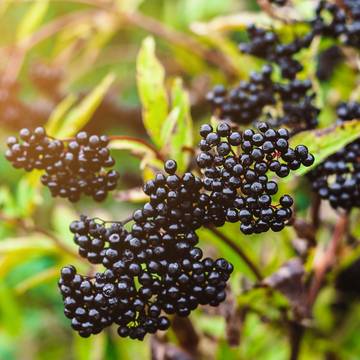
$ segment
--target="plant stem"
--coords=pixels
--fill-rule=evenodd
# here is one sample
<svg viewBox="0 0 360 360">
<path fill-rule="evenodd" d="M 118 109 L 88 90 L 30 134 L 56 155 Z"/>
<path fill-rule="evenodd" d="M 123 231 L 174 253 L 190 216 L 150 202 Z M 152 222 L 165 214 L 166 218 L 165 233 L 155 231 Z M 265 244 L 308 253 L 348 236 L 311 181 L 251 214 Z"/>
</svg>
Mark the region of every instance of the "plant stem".
<svg viewBox="0 0 360 360">
<path fill-rule="evenodd" d="M 262 281 L 263 277 L 260 271 L 256 265 L 254 263 L 246 254 L 240 246 L 234 242 L 228 237 L 213 226 L 207 226 L 208 229 L 215 235 L 225 243 L 237 253 L 241 259 L 245 262 L 248 267 L 253 273 L 257 279 L 258 281 Z"/>
<path fill-rule="evenodd" d="M 162 154 L 151 144 L 140 138 L 138 138 L 130 136 L 116 135 L 111 135 L 113 136 L 109 136 L 110 141 L 118 140 L 122 141 L 120 140 L 135 142 L 147 148 L 152 152 L 153 152 L 157 159 L 163 161 L 164 161 L 164 158 Z"/>
<path fill-rule="evenodd" d="M 327 272 L 334 264 L 343 238 L 347 230 L 348 226 L 349 218 L 347 213 L 341 215 L 338 221 L 335 226 L 333 236 L 327 248 L 319 262 L 315 266 L 314 271 L 314 275 L 312 283 L 309 290 L 308 299 L 309 306 L 312 307 L 315 301 L 320 290 Z"/>
<path fill-rule="evenodd" d="M 290 325 L 290 345 L 291 347 L 290 360 L 298 360 L 300 353 L 301 348 L 301 344 L 305 331 L 304 327 L 302 325 L 295 322 L 291 322 Z"/>
</svg>

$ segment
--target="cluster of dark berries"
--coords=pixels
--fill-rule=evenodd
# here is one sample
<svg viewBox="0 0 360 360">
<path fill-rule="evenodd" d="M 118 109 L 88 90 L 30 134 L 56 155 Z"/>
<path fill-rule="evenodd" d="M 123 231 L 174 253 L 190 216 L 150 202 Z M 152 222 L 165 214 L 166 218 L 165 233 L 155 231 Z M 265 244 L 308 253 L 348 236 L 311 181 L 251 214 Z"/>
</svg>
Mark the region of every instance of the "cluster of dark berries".
<svg viewBox="0 0 360 360">
<path fill-rule="evenodd" d="M 228 92 L 223 85 L 216 85 L 207 95 L 207 99 L 211 105 L 215 114 L 222 120 L 227 119 L 240 124 L 249 124 L 260 118 L 263 113 L 264 107 L 268 105 L 274 105 L 276 102 L 274 91 L 274 84 L 271 78 L 272 68 L 270 65 L 266 65 L 260 72 L 251 72 L 249 81 L 241 81 L 239 85 Z"/>
<path fill-rule="evenodd" d="M 360 2 L 357 0 L 343 0 L 344 5 L 349 12 L 350 16 L 356 21 L 359 21 L 360 19 Z M 358 23 L 357 26 L 359 26 Z"/>
<path fill-rule="evenodd" d="M 284 129 L 274 130 L 264 123 L 259 123 L 259 133 L 249 129 L 241 133 L 233 130 L 226 122 L 220 122 L 215 132 L 210 125 L 202 125 L 200 132 L 202 138 L 197 162 L 204 176 L 199 177 L 190 172 L 178 176 L 176 161 L 166 160 L 164 167 L 165 173 L 157 173 L 154 178 L 146 182 L 143 190 L 150 200 L 134 212 L 132 218 L 133 223 L 130 229 L 125 229 L 122 222 L 108 222 L 83 216 L 69 226 L 74 236 L 74 241 L 79 247 L 79 254 L 93 264 L 102 264 L 107 270 L 92 277 L 80 276 L 71 265 L 62 270 L 59 286 L 64 302 L 65 314 L 71 321 L 72 327 L 82 336 L 87 337 L 114 323 L 118 325 L 118 335 L 142 340 L 146 334 L 167 329 L 171 323 L 167 315 L 187 316 L 200 305 L 218 306 L 226 297 L 226 284 L 233 269 L 232 265 L 224 259 L 212 259 L 204 256 L 198 245 L 199 240 L 196 231 L 199 227 L 222 226 L 226 222 L 241 222 L 241 232 L 247 234 L 264 232 L 270 229 L 280 231 L 291 217 L 292 198 L 287 195 L 282 196 L 278 204 L 272 204 L 272 197 L 279 191 L 276 182 L 269 180 L 266 174 L 271 171 L 283 178 L 302 165 L 312 165 L 313 158 L 305 146 L 298 145 L 293 151 L 288 144 L 289 132 Z"/>
<path fill-rule="evenodd" d="M 358 1 L 347 1 L 345 5 L 349 11 L 349 14 L 343 9 L 336 4 L 322 0 L 319 4 L 316 10 L 316 18 L 310 22 L 312 28 L 312 32 L 315 34 L 342 40 L 344 44 L 357 48 L 360 48 L 360 14 Z"/>
<path fill-rule="evenodd" d="M 250 54 L 276 64 L 280 67 L 282 76 L 283 78 L 292 80 L 303 68 L 300 62 L 293 57 L 302 50 L 310 45 L 314 37 L 313 31 L 301 37 L 296 38 L 293 42 L 287 44 L 283 44 L 276 33 L 271 30 L 265 30 L 254 25 L 250 25 L 247 30 L 250 42 L 248 43 L 241 43 L 239 46 L 240 51 L 244 53 Z"/>
<path fill-rule="evenodd" d="M 9 137 L 7 142 L 8 148 L 6 152 L 6 158 L 12 163 L 15 168 L 22 168 L 28 171 L 35 169 L 45 170 L 45 174 L 41 178 L 42 183 L 50 189 L 52 196 L 58 196 L 66 198 L 74 202 L 79 200 L 81 195 L 84 194 L 91 196 L 97 201 L 101 201 L 105 199 L 108 192 L 116 188 L 119 176 L 118 172 L 114 170 L 110 170 L 106 171 L 105 168 L 113 167 L 114 161 L 107 146 L 109 141 L 108 136 L 100 136 L 94 135 L 90 136 L 85 132 L 81 132 L 77 134 L 75 139 L 67 142 L 52 138 L 47 135 L 44 128 L 39 127 L 32 131 L 25 128 L 19 131 L 19 140 L 15 137 Z"/>
<path fill-rule="evenodd" d="M 301 165 L 308 166 L 313 164 L 314 158 L 303 145 L 299 145 L 294 149 L 290 148 L 288 143 L 289 133 L 286 129 L 282 128 L 275 130 L 265 123 L 258 123 L 259 133 L 249 129 L 242 132 L 235 131 L 225 122 L 221 122 L 215 132 L 210 124 L 202 125 L 200 132 L 202 139 L 199 146 L 201 151 L 197 158 L 197 163 L 204 175 L 203 181 L 205 190 L 209 192 L 209 196 L 213 203 L 217 216 L 221 221 L 240 222 L 240 228 L 243 233 L 248 234 L 265 232 L 269 230 L 281 231 L 292 215 L 291 208 L 293 201 L 291 197 L 287 195 L 281 196 L 279 204 L 272 204 L 272 198 L 278 191 L 277 183 L 269 179 L 268 174 L 272 172 L 281 177 L 287 177 L 291 170 L 297 170 Z"/>
<path fill-rule="evenodd" d="M 318 193 L 321 198 L 329 200 L 330 204 L 333 208 L 342 208 L 348 210 L 354 207 L 360 207 L 360 140 L 357 139 L 336 153 L 330 156 L 313 170 L 308 175 L 314 191 Z M 338 122 L 341 122 L 360 118 L 360 103 L 351 102 L 349 103 L 342 103 L 338 108 L 337 112 L 339 117 Z"/>
<path fill-rule="evenodd" d="M 86 337 L 97 333 L 107 326 L 114 323 L 118 325 L 118 334 L 123 337 L 142 340 L 147 333 L 153 333 L 159 330 L 166 330 L 171 324 L 166 314 L 176 314 L 180 316 L 188 316 L 199 304 L 216 306 L 226 298 L 226 283 L 233 269 L 232 265 L 224 259 L 203 258 L 202 250 L 197 247 L 198 237 L 192 228 L 193 224 L 185 225 L 176 214 L 176 204 L 169 205 L 167 210 L 164 202 L 161 211 L 164 215 L 155 215 L 155 204 L 159 205 L 160 201 L 152 199 L 149 203 L 145 204 L 142 209 L 134 212 L 133 217 L 134 223 L 130 231 L 124 229 L 121 223 L 107 223 L 94 219 L 83 218 L 71 224 L 70 229 L 74 234 L 75 243 L 79 245 L 79 253 L 93 263 L 102 264 L 107 268 L 103 273 L 98 273 L 92 278 L 85 278 L 78 275 L 73 267 L 65 267 L 62 271 L 59 286 L 64 302 L 66 316 L 71 319 L 72 326 L 81 336 Z M 166 167 L 173 169 L 174 162 L 168 160 Z M 161 181 L 157 184 L 165 185 L 158 175 L 153 181 Z M 173 190 L 184 188 L 180 185 L 181 181 L 179 177 L 179 186 L 172 186 Z M 175 214 L 173 219 L 169 213 Z"/>
<path fill-rule="evenodd" d="M 229 120 L 238 124 L 244 124 L 255 123 L 268 117 L 267 108 L 276 107 L 278 111 L 281 105 L 281 110 L 278 116 L 266 120 L 274 126 L 281 126 L 285 125 L 296 131 L 315 128 L 318 123 L 319 110 L 314 104 L 314 94 L 311 81 L 294 79 L 283 83 L 273 81 L 271 77 L 272 73 L 272 67 L 266 64 L 260 72 L 252 72 L 249 81 L 241 81 L 239 85 L 228 92 L 222 85 L 215 86 L 213 90 L 208 93 L 207 98 L 210 103 L 215 114 L 222 120 Z"/>
<path fill-rule="evenodd" d="M 294 79 L 303 68 L 302 64 L 294 57 L 303 49 L 308 48 L 316 36 L 323 36 L 342 40 L 344 44 L 358 48 L 360 47 L 360 18 L 358 1 L 350 0 L 345 5 L 349 10 L 349 14 L 337 5 L 327 1 L 320 1 L 316 11 L 315 18 L 306 23 L 310 28 L 309 32 L 304 35 L 295 37 L 293 41 L 285 44 L 281 40 L 275 31 L 263 29 L 253 25 L 249 26 L 247 30 L 250 42 L 246 43 L 241 43 L 239 46 L 240 51 L 261 58 L 278 65 L 281 71 L 283 78 Z"/>
<path fill-rule="evenodd" d="M 357 119 L 355 120 L 360 120 L 360 103 L 358 102 L 352 101 L 354 102 L 344 102 L 339 104 L 337 108 L 337 115 L 339 120 L 342 121 L 347 121 Z"/>
</svg>

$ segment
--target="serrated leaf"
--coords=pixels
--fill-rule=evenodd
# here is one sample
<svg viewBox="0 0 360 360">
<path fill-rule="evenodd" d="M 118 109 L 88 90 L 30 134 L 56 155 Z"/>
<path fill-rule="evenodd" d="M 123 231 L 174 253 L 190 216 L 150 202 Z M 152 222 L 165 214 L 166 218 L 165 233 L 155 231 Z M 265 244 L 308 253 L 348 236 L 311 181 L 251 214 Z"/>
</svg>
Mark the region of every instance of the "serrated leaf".
<svg viewBox="0 0 360 360">
<path fill-rule="evenodd" d="M 146 130 L 154 143 L 160 148 L 162 147 L 161 138 L 161 128 L 168 114 L 168 101 L 164 83 L 165 79 L 165 70 L 156 57 L 155 52 L 155 40 L 151 37 L 147 37 L 143 42 L 137 58 L 137 82 L 138 90 L 142 105 L 143 122 Z"/>
<path fill-rule="evenodd" d="M 57 133 L 60 128 L 63 121 L 66 115 L 71 108 L 75 103 L 77 99 L 75 95 L 74 94 L 70 94 L 62 100 L 55 108 L 52 112 L 45 126 L 47 133 L 51 136 L 57 137 Z"/>
<path fill-rule="evenodd" d="M 25 15 L 22 19 L 18 27 L 16 36 L 18 41 L 22 40 L 32 33 L 42 22 L 48 10 L 49 0 L 36 0 L 27 11 Z"/>
<path fill-rule="evenodd" d="M 302 144 L 308 147 L 309 151 L 315 156 L 315 163 L 310 167 L 303 167 L 292 173 L 296 175 L 302 175 L 310 171 L 311 169 L 319 164 L 329 156 L 335 153 L 348 144 L 360 137 L 360 120 L 354 120 L 352 121 L 348 121 L 342 124 L 319 130 L 304 131 L 291 138 L 291 146 L 294 147 L 297 145 Z M 288 180 L 292 179 L 292 175 L 286 179 Z"/>
<path fill-rule="evenodd" d="M 109 89 L 115 78 L 114 74 L 110 73 L 103 79 L 99 85 L 95 87 L 95 89 L 82 100 L 81 103 L 71 110 L 65 118 L 59 130 L 58 135 L 60 137 L 70 137 L 83 128 L 89 121 L 100 104 Z"/>
<path fill-rule="evenodd" d="M 189 162 L 191 153 L 189 152 L 193 145 L 193 125 L 190 112 L 190 106 L 189 95 L 184 89 L 181 79 L 177 78 L 173 83 L 171 94 L 173 110 L 163 126 L 167 129 L 165 135 L 168 137 L 164 139 L 169 150 L 170 159 L 171 158 L 177 161 L 179 173 L 185 172 Z M 170 125 L 167 124 L 168 121 Z"/>
</svg>

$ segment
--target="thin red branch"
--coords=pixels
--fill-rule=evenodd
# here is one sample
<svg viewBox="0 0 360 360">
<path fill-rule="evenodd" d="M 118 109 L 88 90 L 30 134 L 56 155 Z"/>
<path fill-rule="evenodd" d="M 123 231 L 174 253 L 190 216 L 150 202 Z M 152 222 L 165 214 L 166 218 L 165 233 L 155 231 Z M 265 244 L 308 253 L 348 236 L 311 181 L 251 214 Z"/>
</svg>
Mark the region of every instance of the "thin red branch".
<svg viewBox="0 0 360 360">
<path fill-rule="evenodd" d="M 340 247 L 343 239 L 348 227 L 348 220 L 349 222 L 348 214 L 342 214 L 339 219 L 335 227 L 334 231 L 333 236 L 327 248 L 319 262 L 315 266 L 313 279 L 309 290 L 308 297 L 308 302 L 310 307 L 313 305 L 322 286 L 326 275 L 329 269 L 335 264 Z"/>
<path fill-rule="evenodd" d="M 252 272 L 254 274 L 258 281 L 262 281 L 263 280 L 263 276 L 258 268 L 255 264 L 248 256 L 241 247 L 228 237 L 216 228 L 212 226 L 208 226 L 207 228 L 215 235 L 225 243 L 233 250 L 238 254 L 241 259 L 245 262 L 248 267 Z"/>
</svg>

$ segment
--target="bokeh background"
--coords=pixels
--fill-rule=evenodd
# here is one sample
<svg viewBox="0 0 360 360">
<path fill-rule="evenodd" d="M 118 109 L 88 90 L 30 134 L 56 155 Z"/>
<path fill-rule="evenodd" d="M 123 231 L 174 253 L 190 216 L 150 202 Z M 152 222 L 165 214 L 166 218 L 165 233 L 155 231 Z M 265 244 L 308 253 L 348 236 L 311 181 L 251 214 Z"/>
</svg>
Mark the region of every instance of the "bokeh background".
<svg viewBox="0 0 360 360">
<path fill-rule="evenodd" d="M 64 117 L 81 117 L 81 127 L 90 132 L 136 137 L 151 142 L 143 126 L 136 77 L 136 59 L 144 38 L 152 35 L 156 43 L 156 55 L 166 72 L 165 84 L 170 87 L 176 77 L 180 77 L 189 94 L 194 129 L 210 117 L 210 109 L 205 100 L 206 93 L 216 83 L 233 84 L 261 66 L 260 60 L 238 53 L 237 42 L 246 39 L 245 27 L 254 21 L 268 25 L 271 21 L 254 0 L 1 0 L 0 5 L 0 152 L 5 152 L 5 139 L 23 127 L 33 128 Z M 77 257 L 68 225 L 82 213 L 110 220 L 120 220 L 127 217 L 143 198 L 139 189 L 153 171 L 141 158 L 124 149 L 113 151 L 122 180 L 118 189 L 101 205 L 87 198 L 75 204 L 50 197 L 48 190 L 39 185 L 39 174 L 14 170 L 1 154 L 0 163 L 0 360 L 50 360 L 150 359 L 151 341 L 149 336 L 143 342 L 120 339 L 113 328 L 89 339 L 82 339 L 70 329 L 69 322 L 63 314 L 62 301 L 57 289 L 59 269 L 66 264 L 73 263 L 85 274 L 90 266 Z M 224 256 L 234 263 L 236 269 L 231 280 L 232 292 L 225 305 L 218 309 L 200 308 L 168 332 L 162 346 L 174 346 L 175 351 L 181 345 L 198 346 L 203 359 L 287 359 L 289 352 L 289 329 L 283 326 L 282 320 L 289 306 L 288 299 L 279 293 L 271 297 L 262 289 L 246 292 L 247 284 L 253 280 L 252 275 L 232 250 L 204 229 L 200 234 L 202 244 L 208 254 Z M 358 302 L 346 303 L 341 311 L 335 308 L 340 295 L 330 286 L 323 289 L 314 309 L 314 326 L 310 326 L 305 339 L 301 359 L 360 359 L 360 306 Z M 282 233 L 243 237 L 236 226 L 229 225 L 223 230 L 237 241 L 241 241 L 251 258 L 259 264 L 265 274 L 270 274 L 294 254 L 293 242 L 297 236 L 291 227 Z M 319 84 L 319 104 L 328 103 L 319 122 L 324 128 L 334 121 L 335 104 L 350 97 L 358 80 L 353 66 L 342 62 L 329 79 Z M 298 214 L 305 219 L 310 217 L 311 194 L 305 178 L 279 184 L 284 192 L 294 193 Z M 359 213 L 355 211 L 351 234 L 354 250 L 345 257 L 343 267 L 357 257 L 360 233 Z M 325 243 L 329 239 L 336 214 L 325 206 L 323 213 L 324 224 L 318 237 Z M 294 1 L 299 17 L 310 17 L 314 1 Z M 309 74 L 316 74 L 316 54 L 310 53 L 306 68 Z M 285 35 L 293 31 L 285 26 L 281 29 Z M 318 45 L 325 48 L 332 44 L 325 43 Z"/>
</svg>

